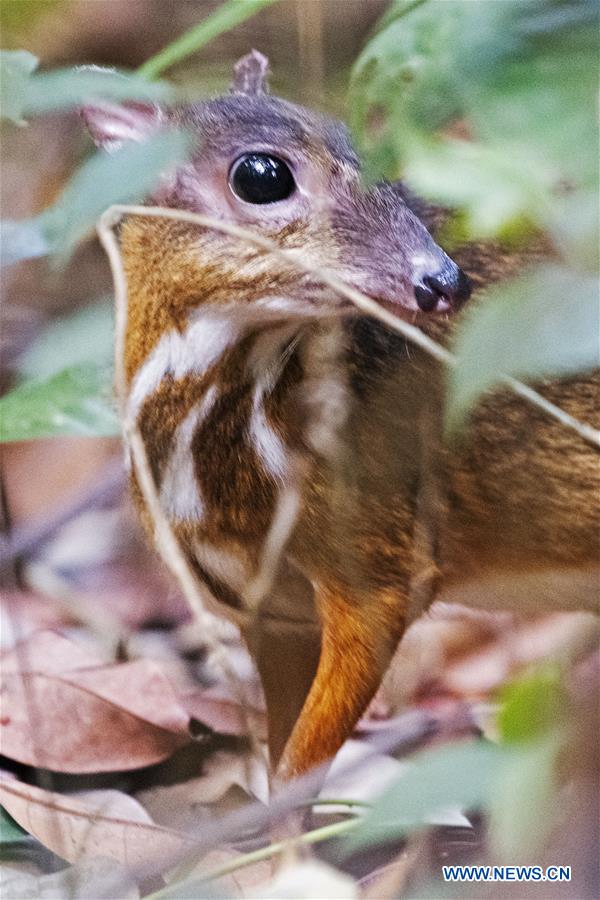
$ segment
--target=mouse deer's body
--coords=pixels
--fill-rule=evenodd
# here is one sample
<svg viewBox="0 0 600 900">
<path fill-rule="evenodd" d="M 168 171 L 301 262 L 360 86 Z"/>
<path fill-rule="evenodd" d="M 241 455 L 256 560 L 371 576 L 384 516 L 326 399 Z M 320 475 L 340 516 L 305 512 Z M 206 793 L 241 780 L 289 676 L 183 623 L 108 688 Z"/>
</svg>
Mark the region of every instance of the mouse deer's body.
<svg viewBox="0 0 600 900">
<path fill-rule="evenodd" d="M 130 217 L 121 234 L 129 297 L 126 357 L 130 409 L 137 418 L 164 509 L 189 560 L 223 612 L 240 623 L 263 680 L 268 708 L 272 759 L 285 776 L 303 771 L 335 753 L 373 696 L 406 624 L 426 607 L 440 587 L 508 571 L 518 577 L 552 572 L 574 584 L 598 562 L 598 456 L 580 438 L 511 395 L 499 394 L 481 405 L 464 446 L 451 453 L 440 440 L 443 373 L 434 361 L 374 321 L 358 317 L 354 309 L 315 279 L 233 237 L 179 221 Z M 93 107 L 85 112 L 97 141 L 108 144 L 173 124 L 196 130 L 201 141 L 196 156 L 161 187 L 156 199 L 164 205 L 200 212 L 256 230 L 314 265 L 328 268 L 375 299 L 440 334 L 469 293 L 467 278 L 436 244 L 408 206 L 401 186 L 362 187 L 358 162 L 342 126 L 263 93 L 265 59 L 254 53 L 239 63 L 231 96 L 161 115 L 138 107 L 122 112 Z M 244 609 L 247 588 L 257 574 L 280 495 L 287 485 L 298 490 L 298 510 L 269 592 L 254 618 Z M 597 420 L 597 378 L 586 377 L 544 387 L 555 402 L 587 422 Z M 464 251 L 476 286 L 514 272 L 518 264 L 472 247 Z M 550 603 L 592 604 L 591 594 L 555 591 Z"/>
</svg>

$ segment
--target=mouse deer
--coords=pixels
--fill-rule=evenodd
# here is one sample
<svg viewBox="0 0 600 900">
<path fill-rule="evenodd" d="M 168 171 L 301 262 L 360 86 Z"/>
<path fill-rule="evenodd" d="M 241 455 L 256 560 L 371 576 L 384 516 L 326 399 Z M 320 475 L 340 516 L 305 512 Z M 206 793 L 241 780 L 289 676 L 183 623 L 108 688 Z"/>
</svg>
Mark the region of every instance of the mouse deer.
<svg viewBox="0 0 600 900">
<path fill-rule="evenodd" d="M 509 392 L 501 390 L 480 404 L 461 443 L 450 446 L 443 439 L 444 371 L 436 361 L 353 306 L 314 277 L 230 235 L 181 221 L 132 215 L 123 222 L 120 238 L 129 291 L 125 355 L 129 410 L 138 423 L 162 505 L 190 565 L 214 598 L 216 609 L 240 625 L 263 682 L 268 714 L 271 763 L 283 778 L 301 773 L 335 754 L 371 700 L 404 631 L 442 589 L 461 589 L 480 578 L 514 579 L 516 606 L 591 608 L 597 602 L 589 580 L 598 562 L 598 453 L 591 445 Z M 186 128 L 198 137 L 194 155 L 161 183 L 150 202 L 207 215 L 254 230 L 315 267 L 324 267 L 401 317 L 448 341 L 474 286 L 474 303 L 486 285 L 521 271 L 525 256 L 506 256 L 497 245 L 467 245 L 452 260 L 436 243 L 421 218 L 434 229 L 441 213 L 412 197 L 401 184 L 363 185 L 359 160 L 343 124 L 273 96 L 266 91 L 266 59 L 254 51 L 238 63 L 229 95 L 177 108 L 90 106 L 83 112 L 95 141 L 109 149 L 126 140 L 145 140 L 160 128 Z M 245 590 L 256 576 L 282 489 L 297 485 L 297 512 L 268 593 L 255 616 L 246 609 Z M 598 422 L 598 373 L 543 385 L 544 394 L 581 420 Z M 133 489 L 143 520 L 152 529 L 134 478 Z M 539 579 L 527 594 L 527 578 Z"/>
</svg>

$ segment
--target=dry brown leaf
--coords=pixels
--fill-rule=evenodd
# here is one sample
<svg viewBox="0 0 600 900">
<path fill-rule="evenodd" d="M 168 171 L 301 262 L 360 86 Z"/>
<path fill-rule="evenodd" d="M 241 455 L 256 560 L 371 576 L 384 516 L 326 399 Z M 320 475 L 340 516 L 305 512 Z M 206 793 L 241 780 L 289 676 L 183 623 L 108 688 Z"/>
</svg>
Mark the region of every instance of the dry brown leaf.
<svg viewBox="0 0 600 900">
<path fill-rule="evenodd" d="M 2 651 L 7 652 L 18 642 L 32 633 L 41 629 L 55 629 L 74 624 L 72 619 L 62 605 L 53 598 L 46 597 L 32 591 L 0 591 L 0 636 Z"/>
<path fill-rule="evenodd" d="M 108 660 L 91 651 L 88 646 L 71 640 L 59 632 L 52 630 L 42 630 L 33 633 L 29 638 L 20 642 L 12 649 L 1 654 L 0 659 L 3 674 L 35 669 L 39 671 L 62 673 L 81 668 L 105 664 Z"/>
<path fill-rule="evenodd" d="M 179 702 L 170 683 L 156 664 L 145 659 L 123 664 L 103 665 L 85 648 L 53 632 L 42 632 L 33 635 L 2 658 L 2 753 L 10 758 L 35 766 L 63 772 L 76 773 L 127 770 L 146 766 L 163 760 L 190 740 L 187 729 L 189 717 Z"/>
<path fill-rule="evenodd" d="M 492 613 L 486 610 L 469 609 L 456 604 L 436 602 L 428 613 L 412 625 L 401 642 L 375 699 L 369 708 L 367 721 L 361 723 L 362 730 L 371 731 L 373 720 L 387 718 L 410 703 L 437 703 L 449 697 L 471 700 L 484 698 L 529 663 L 552 656 L 572 658 L 597 642 L 598 624 L 596 617 L 586 613 L 560 613 L 519 621 L 514 615 L 500 611 Z"/>
<path fill-rule="evenodd" d="M 83 795 L 63 795 L 20 782 L 11 776 L 0 773 L 0 802 L 14 819 L 25 829 L 56 854 L 72 863 L 83 858 L 107 857 L 116 860 L 134 872 L 147 870 L 150 860 L 153 868 L 168 867 L 178 853 L 192 842 L 183 834 L 154 824 L 137 803 L 126 795 L 116 791 L 87 792 Z"/>
<path fill-rule="evenodd" d="M 201 775 L 171 784 L 157 785 L 138 792 L 136 796 L 155 821 L 166 826 L 184 830 L 204 819 L 214 816 L 216 812 L 222 814 L 243 804 L 254 797 L 266 804 L 268 800 L 268 779 L 266 763 L 238 752 L 219 751 L 210 755 L 203 763 L 203 771 Z"/>
<path fill-rule="evenodd" d="M 484 648 L 497 646 L 497 641 L 507 635 L 511 627 L 512 617 L 505 613 L 493 613 L 483 610 L 472 610 L 458 605 L 438 602 L 433 605 L 429 612 L 411 625 L 400 643 L 376 697 L 369 710 L 369 716 L 376 719 L 389 718 L 416 700 L 428 695 L 432 688 L 439 690 L 438 684 L 448 667 L 469 658 L 471 654 L 480 652 Z"/>
<path fill-rule="evenodd" d="M 180 701 L 190 716 L 207 725 L 216 732 L 229 735 L 240 736 L 247 734 L 249 725 L 258 740 L 267 740 L 267 720 L 265 710 L 248 705 L 243 710 L 240 703 L 224 685 L 211 688 L 188 691 L 180 696 Z"/>
<path fill-rule="evenodd" d="M 523 667 L 535 661 L 559 656 L 574 658 L 588 647 L 593 647 L 598 637 L 598 620 L 594 615 L 586 613 L 558 613 L 519 624 L 511 630 L 509 636 L 490 645 L 479 652 L 470 654 L 448 666 L 439 683 L 441 688 L 453 694 L 469 698 L 482 696 L 496 689 L 505 681 L 516 674 Z"/>
</svg>

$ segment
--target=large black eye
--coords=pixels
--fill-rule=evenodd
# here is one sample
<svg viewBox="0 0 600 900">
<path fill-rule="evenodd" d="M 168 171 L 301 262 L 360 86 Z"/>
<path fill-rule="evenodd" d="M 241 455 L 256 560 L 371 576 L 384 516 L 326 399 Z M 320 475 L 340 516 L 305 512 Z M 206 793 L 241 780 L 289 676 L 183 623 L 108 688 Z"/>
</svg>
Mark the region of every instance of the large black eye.
<svg viewBox="0 0 600 900">
<path fill-rule="evenodd" d="M 256 204 L 266 204 L 284 200 L 292 194 L 295 188 L 295 182 L 291 171 L 286 163 L 277 157 L 261 153 L 252 153 L 243 156 L 234 164 L 230 178 L 230 183 L 233 191 L 241 199 L 246 202 Z"/>
</svg>

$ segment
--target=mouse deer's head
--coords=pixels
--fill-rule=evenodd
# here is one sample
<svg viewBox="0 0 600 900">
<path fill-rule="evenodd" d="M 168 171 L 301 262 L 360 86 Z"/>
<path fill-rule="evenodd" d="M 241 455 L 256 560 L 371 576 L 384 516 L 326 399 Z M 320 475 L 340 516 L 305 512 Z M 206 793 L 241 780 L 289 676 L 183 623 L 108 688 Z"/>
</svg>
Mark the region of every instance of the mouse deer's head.
<svg viewBox="0 0 600 900">
<path fill-rule="evenodd" d="M 468 280 L 407 206 L 398 185 L 380 184 L 367 188 L 361 181 L 360 164 L 345 127 L 339 122 L 270 95 L 266 92 L 267 59 L 254 51 L 237 63 L 232 88 L 228 96 L 179 108 L 163 110 L 142 105 L 89 107 L 82 112 L 97 143 L 110 149 L 127 140 L 143 141 L 159 128 L 182 127 L 197 135 L 196 149 L 190 160 L 164 181 L 150 201 L 167 206 L 205 214 L 256 231 L 314 266 L 325 267 L 405 318 L 456 309 L 469 295 Z M 201 304 L 255 304 L 282 317 L 338 314 L 348 303 L 313 278 L 224 233 L 180 222 L 131 218 L 122 229 L 123 247 L 133 301 L 139 293 L 147 304 L 161 300 L 175 317 Z"/>
</svg>

